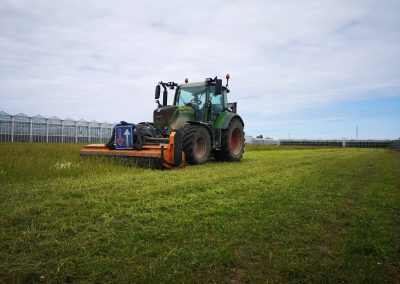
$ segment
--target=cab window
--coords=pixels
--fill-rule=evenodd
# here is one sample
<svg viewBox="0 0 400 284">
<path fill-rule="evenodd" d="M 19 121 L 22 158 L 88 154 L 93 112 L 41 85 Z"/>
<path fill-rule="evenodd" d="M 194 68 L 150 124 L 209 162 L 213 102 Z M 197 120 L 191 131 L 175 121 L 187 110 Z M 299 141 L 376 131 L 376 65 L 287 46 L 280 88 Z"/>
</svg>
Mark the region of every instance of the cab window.
<svg viewBox="0 0 400 284">
<path fill-rule="evenodd" d="M 196 111 L 196 119 L 199 120 L 204 120 L 206 105 L 206 88 L 205 86 L 201 86 L 199 87 L 181 88 L 179 91 L 176 102 L 177 107 L 178 106 L 192 106 Z"/>
<path fill-rule="evenodd" d="M 210 91 L 209 95 L 211 104 L 211 108 L 210 119 L 211 121 L 215 121 L 215 120 L 218 116 L 226 107 L 226 92 L 227 91 L 223 90 L 222 94 L 218 95 L 215 94 L 215 90 L 214 87 L 210 87 Z"/>
</svg>

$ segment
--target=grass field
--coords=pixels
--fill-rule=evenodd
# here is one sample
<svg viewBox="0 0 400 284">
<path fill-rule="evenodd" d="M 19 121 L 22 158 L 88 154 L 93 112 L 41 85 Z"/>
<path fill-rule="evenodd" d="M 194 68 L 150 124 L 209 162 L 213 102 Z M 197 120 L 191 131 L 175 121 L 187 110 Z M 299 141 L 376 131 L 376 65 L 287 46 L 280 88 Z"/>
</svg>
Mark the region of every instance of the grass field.
<svg viewBox="0 0 400 284">
<path fill-rule="evenodd" d="M 80 161 L 79 154 L 80 144 L 15 144 L 0 143 L 0 283 L 21 282 L 113 282 L 117 283 L 136 282 L 146 283 L 207 282 L 224 283 L 325 282 L 329 283 L 346 282 L 399 283 L 400 277 L 400 153 L 387 150 L 338 148 L 324 149 L 270 147 L 264 148 L 249 148 L 241 163 L 215 163 L 169 171 L 152 170 L 121 166 L 117 163 L 94 160 Z"/>
</svg>

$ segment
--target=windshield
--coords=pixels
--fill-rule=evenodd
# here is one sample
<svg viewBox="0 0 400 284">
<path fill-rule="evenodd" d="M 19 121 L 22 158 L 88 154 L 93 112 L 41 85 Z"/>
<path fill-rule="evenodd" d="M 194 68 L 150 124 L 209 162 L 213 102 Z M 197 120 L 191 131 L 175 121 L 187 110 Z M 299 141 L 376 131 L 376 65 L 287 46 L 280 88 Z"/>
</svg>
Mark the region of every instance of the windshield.
<svg viewBox="0 0 400 284">
<path fill-rule="evenodd" d="M 196 119 L 201 120 L 203 120 L 205 115 L 206 107 L 206 87 L 204 86 L 193 86 L 189 87 L 181 87 L 179 90 L 176 100 L 175 105 L 180 106 L 190 106 L 194 108 L 196 112 Z"/>
<path fill-rule="evenodd" d="M 176 105 L 179 106 L 188 106 L 186 105 L 192 106 L 196 108 L 201 108 L 204 106 L 206 99 L 206 87 L 204 86 L 198 86 L 200 87 L 181 88 L 178 95 Z"/>
</svg>

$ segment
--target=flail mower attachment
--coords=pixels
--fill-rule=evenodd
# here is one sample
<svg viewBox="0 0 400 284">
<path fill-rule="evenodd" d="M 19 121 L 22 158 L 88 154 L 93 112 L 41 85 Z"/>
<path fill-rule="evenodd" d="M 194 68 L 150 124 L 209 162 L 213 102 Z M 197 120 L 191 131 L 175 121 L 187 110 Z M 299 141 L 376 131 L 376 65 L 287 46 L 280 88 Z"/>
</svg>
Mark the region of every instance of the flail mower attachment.
<svg viewBox="0 0 400 284">
<path fill-rule="evenodd" d="M 137 165 L 143 167 L 149 168 L 168 169 L 182 167 L 184 163 L 184 154 L 182 150 L 182 138 L 180 134 L 176 132 L 171 132 L 169 138 L 157 138 L 153 137 L 145 138 L 140 150 L 125 148 L 121 148 L 111 149 L 104 144 L 91 144 L 87 145 L 79 152 L 82 157 L 92 156 L 107 157 L 116 158 L 124 163 Z M 128 142 L 129 136 L 125 136 Z M 123 140 L 117 142 L 117 144 Z M 117 140 L 122 137 L 120 136 Z"/>
</svg>

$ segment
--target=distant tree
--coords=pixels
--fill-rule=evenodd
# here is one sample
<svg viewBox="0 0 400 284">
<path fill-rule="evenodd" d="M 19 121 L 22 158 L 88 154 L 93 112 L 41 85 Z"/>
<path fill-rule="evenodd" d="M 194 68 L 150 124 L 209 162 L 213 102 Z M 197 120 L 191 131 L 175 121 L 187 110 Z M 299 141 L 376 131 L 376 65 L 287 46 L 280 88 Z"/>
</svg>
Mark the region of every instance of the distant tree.
<svg viewBox="0 0 400 284">
<path fill-rule="evenodd" d="M 263 136 L 262 134 L 256 137 L 257 138 L 261 138 L 262 140 Z"/>
</svg>

